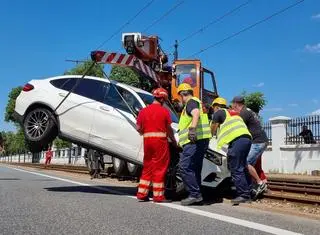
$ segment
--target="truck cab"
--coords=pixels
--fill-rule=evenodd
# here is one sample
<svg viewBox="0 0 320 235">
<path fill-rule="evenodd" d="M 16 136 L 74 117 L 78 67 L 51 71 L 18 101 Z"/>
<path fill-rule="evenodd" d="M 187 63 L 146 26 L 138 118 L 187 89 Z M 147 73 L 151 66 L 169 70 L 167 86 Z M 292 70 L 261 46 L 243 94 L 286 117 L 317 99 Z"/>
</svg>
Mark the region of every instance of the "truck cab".
<svg viewBox="0 0 320 235">
<path fill-rule="evenodd" d="M 172 77 L 171 90 L 172 98 L 173 102 L 179 102 L 180 98 L 177 92 L 177 89 L 180 84 L 185 83 L 190 84 L 193 89 L 194 96 L 199 98 L 206 107 L 210 106 L 213 100 L 218 97 L 218 93 L 214 74 L 213 72 L 203 67 L 200 60 L 175 60 L 172 67 Z"/>
</svg>

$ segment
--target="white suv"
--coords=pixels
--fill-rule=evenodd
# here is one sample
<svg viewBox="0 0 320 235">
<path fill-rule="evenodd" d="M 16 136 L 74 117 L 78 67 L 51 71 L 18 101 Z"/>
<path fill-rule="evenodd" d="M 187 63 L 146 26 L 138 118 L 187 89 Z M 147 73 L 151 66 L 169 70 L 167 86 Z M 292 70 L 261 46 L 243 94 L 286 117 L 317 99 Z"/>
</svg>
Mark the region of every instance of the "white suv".
<svg viewBox="0 0 320 235">
<path fill-rule="evenodd" d="M 23 90 L 16 100 L 15 112 L 14 116 L 22 124 L 26 138 L 32 151 L 37 152 L 42 150 L 58 136 L 84 147 L 95 149 L 107 154 L 127 161 L 136 164 L 141 165 L 143 161 L 143 139 L 138 133 L 135 128 L 135 115 L 144 107 L 153 102 L 153 98 L 151 94 L 143 90 L 103 78 L 87 76 L 83 79 L 78 75 L 70 75 L 49 78 L 42 80 L 32 80 L 24 86 Z M 211 156 L 211 161 L 205 158 L 203 176 L 204 184 L 211 186 L 212 184 L 216 185 L 230 174 L 226 166 L 226 160 L 222 155 L 215 152 L 215 156 Z M 164 105 L 170 112 L 173 123 L 172 128 L 177 131 L 178 118 L 169 106 Z M 57 107 L 74 86 L 76 87 L 65 100 L 58 109 Z M 210 144 L 212 150 L 215 144 Z M 75 86 L 78 80 L 79 84 Z"/>
</svg>

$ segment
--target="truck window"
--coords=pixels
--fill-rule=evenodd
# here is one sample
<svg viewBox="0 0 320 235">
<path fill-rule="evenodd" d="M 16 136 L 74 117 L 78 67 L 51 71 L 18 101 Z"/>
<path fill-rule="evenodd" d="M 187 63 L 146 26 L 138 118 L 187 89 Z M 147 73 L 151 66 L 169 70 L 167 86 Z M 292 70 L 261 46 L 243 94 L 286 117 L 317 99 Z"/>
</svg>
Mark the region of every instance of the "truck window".
<svg viewBox="0 0 320 235">
<path fill-rule="evenodd" d="M 176 68 L 176 73 L 177 83 L 179 83 L 175 85 L 179 86 L 182 83 L 188 83 L 192 87 L 196 87 L 197 85 L 197 79 L 196 81 L 197 76 L 196 65 L 192 64 L 184 64 L 182 65 L 176 65 L 175 70 Z"/>
</svg>

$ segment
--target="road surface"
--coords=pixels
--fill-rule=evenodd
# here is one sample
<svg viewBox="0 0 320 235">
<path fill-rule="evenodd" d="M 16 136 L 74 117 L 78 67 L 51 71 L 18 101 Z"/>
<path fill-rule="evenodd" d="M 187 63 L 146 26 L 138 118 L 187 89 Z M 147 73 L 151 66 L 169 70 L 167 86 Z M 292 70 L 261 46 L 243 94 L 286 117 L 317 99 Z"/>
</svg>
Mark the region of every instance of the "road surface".
<svg viewBox="0 0 320 235">
<path fill-rule="evenodd" d="M 139 202 L 134 198 L 135 188 L 124 185 L 99 181 L 91 181 L 78 176 L 66 175 L 53 172 L 0 165 L 0 234 L 114 234 L 171 234 L 217 234 L 221 235 L 228 234 L 279 234 L 283 235 L 290 234 L 319 234 L 320 221 L 275 213 L 250 208 L 233 206 L 229 203 L 219 203 L 201 206 L 184 207 L 178 203 L 155 204 L 151 202 Z"/>
</svg>

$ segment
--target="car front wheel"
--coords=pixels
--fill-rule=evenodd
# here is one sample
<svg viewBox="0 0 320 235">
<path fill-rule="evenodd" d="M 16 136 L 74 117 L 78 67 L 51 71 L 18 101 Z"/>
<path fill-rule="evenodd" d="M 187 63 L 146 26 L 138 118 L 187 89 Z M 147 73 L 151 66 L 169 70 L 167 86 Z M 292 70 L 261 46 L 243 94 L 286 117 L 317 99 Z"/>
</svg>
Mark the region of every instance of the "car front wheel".
<svg viewBox="0 0 320 235">
<path fill-rule="evenodd" d="M 39 152 L 43 150 L 56 138 L 57 134 L 57 129 L 56 120 L 51 111 L 45 108 L 37 108 L 32 110 L 26 115 L 23 126 L 24 128 L 24 133 L 29 147 L 32 152 Z"/>
<path fill-rule="evenodd" d="M 126 162 L 124 160 L 114 157 L 112 157 L 113 167 L 114 171 L 117 176 L 124 176 L 128 174 L 127 169 Z"/>
</svg>

